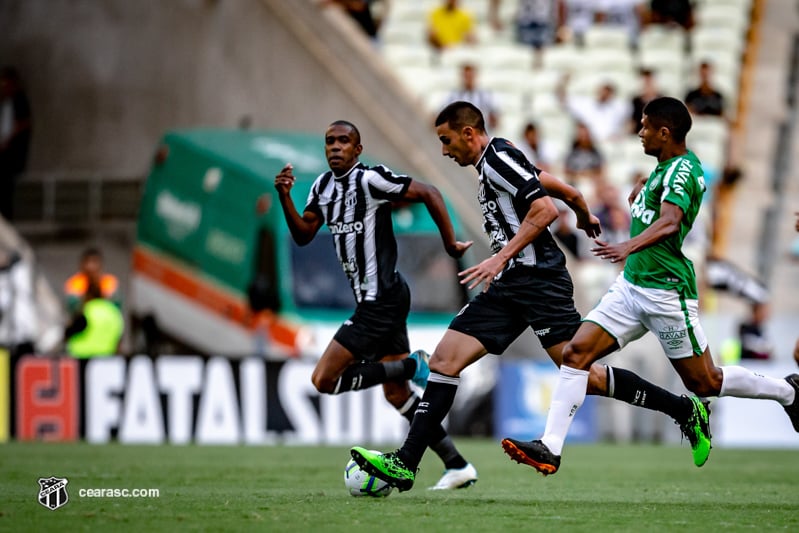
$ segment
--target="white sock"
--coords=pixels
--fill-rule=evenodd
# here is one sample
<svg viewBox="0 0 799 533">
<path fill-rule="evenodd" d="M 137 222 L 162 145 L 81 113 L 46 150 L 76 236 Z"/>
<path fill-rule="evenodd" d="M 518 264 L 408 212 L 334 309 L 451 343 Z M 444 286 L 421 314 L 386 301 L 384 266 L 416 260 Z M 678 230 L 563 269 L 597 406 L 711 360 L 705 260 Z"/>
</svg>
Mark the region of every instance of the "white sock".
<svg viewBox="0 0 799 533">
<path fill-rule="evenodd" d="M 585 399 L 589 376 L 589 371 L 580 370 L 561 365 L 558 383 L 554 391 L 551 405 L 546 424 L 544 435 L 541 439 L 553 454 L 561 455 L 565 439 L 576 411 L 581 406 Z"/>
<path fill-rule="evenodd" d="M 775 400 L 784 406 L 791 405 L 795 398 L 795 390 L 787 381 L 758 374 L 740 366 L 721 366 L 723 379 L 719 396 L 729 396 L 742 398 L 765 399 Z"/>
</svg>

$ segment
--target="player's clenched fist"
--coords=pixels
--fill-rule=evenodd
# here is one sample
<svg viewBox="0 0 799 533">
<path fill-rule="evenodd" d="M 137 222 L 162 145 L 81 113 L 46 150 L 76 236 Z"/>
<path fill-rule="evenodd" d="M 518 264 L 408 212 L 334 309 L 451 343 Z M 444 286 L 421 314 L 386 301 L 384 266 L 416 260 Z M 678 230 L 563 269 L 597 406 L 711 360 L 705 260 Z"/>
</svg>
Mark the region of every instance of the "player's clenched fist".
<svg viewBox="0 0 799 533">
<path fill-rule="evenodd" d="M 293 164 L 287 163 L 275 178 L 274 186 L 280 194 L 288 194 L 292 187 L 296 179 L 292 172 L 293 168 Z"/>
</svg>

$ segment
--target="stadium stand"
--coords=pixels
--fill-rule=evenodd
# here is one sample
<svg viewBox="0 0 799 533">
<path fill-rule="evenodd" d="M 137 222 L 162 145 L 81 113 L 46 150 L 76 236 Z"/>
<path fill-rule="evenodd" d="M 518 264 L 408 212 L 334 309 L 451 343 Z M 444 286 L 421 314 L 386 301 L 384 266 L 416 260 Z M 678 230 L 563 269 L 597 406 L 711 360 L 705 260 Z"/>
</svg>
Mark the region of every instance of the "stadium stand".
<svg viewBox="0 0 799 533">
<path fill-rule="evenodd" d="M 497 32 L 488 21 L 487 1 L 467 0 L 459 4 L 473 13 L 478 23 L 478 42 L 444 51 L 437 62 L 420 47 L 427 12 L 438 3 L 433 0 L 393 4 L 384 29 L 382 54 L 431 113 L 442 104 L 441 96 L 454 88 L 457 80 L 454 70 L 467 61 L 479 66 L 481 86 L 495 92 L 502 112 L 498 134 L 518 141 L 522 135 L 521 129 L 530 119 L 540 123 L 543 137 L 555 146 L 562 159 L 574 128 L 554 95 L 559 84 L 566 80 L 568 94 L 592 95 L 600 84 L 611 81 L 622 98 L 632 97 L 639 89 L 638 68 L 653 69 L 661 93 L 682 98 L 695 82 L 699 62 L 712 58 L 715 84 L 724 95 L 729 119 L 734 119 L 738 108 L 739 83 L 752 6 L 752 0 L 705 0 L 696 3 L 695 25 L 691 32 L 668 26 L 648 25 L 641 30 L 636 49 L 630 46 L 629 34 L 624 28 L 596 23 L 585 32 L 583 47 L 569 41 L 544 48 L 539 64 L 535 63 L 532 49 L 513 42 L 511 30 L 516 2 L 501 2 L 499 13 L 503 29 Z M 690 139 L 698 154 L 713 172 L 721 172 L 725 166 L 731 123 L 700 119 Z M 636 137 L 631 135 L 632 141 L 613 146 L 634 146 L 629 150 L 613 150 L 610 143 L 603 144 L 613 182 L 619 185 L 627 184 L 631 176 L 648 168 Z M 393 39 L 397 35 L 415 36 L 407 40 Z M 624 162 L 617 161 L 619 153 L 624 153 Z M 560 169 L 561 159 L 553 168 Z"/>
</svg>

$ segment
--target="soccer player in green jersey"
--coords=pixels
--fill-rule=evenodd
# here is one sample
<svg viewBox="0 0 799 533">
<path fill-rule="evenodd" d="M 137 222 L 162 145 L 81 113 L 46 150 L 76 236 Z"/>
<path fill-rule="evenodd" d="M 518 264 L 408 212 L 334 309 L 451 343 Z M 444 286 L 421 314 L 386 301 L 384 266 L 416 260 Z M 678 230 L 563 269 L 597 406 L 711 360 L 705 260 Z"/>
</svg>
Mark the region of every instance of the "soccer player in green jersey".
<svg viewBox="0 0 799 533">
<path fill-rule="evenodd" d="M 545 475 L 555 473 L 560 465 L 562 448 L 575 413 L 585 399 L 590 364 L 650 332 L 657 336 L 668 358 L 688 389 L 699 396 L 727 396 L 777 400 L 785 409 L 795 429 L 799 433 L 799 374 L 792 374 L 783 379 L 762 376 L 740 366 L 717 367 L 713 362 L 704 333 L 699 322 L 696 281 L 693 265 L 681 251 L 682 244 L 697 215 L 705 188 L 701 163 L 686 146 L 686 136 L 691 126 L 691 117 L 685 105 L 675 98 L 662 97 L 651 101 L 645 108 L 639 136 L 646 154 L 656 157 L 658 164 L 647 180 L 640 182 L 630 197 L 632 219 L 629 240 L 614 245 L 597 240 L 594 254 L 613 263 L 625 263 L 624 270 L 599 303 L 586 317 L 574 337 L 564 348 L 559 380 L 554 392 L 543 438 L 531 442 L 503 439 L 503 449 L 516 461 L 533 467 Z"/>
</svg>

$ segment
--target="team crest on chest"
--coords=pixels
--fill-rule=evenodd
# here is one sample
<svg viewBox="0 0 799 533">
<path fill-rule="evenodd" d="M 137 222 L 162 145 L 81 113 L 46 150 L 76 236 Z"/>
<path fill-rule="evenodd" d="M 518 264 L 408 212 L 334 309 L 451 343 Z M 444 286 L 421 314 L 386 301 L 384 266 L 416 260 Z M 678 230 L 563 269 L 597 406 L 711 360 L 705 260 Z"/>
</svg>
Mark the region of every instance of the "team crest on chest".
<svg viewBox="0 0 799 533">
<path fill-rule="evenodd" d="M 357 206 L 357 194 L 355 190 L 350 190 L 345 193 L 344 203 L 346 207 L 351 208 Z"/>
<path fill-rule="evenodd" d="M 657 176 L 652 178 L 649 181 L 649 190 L 655 190 L 660 183 L 660 178 L 661 177 Z"/>
</svg>

